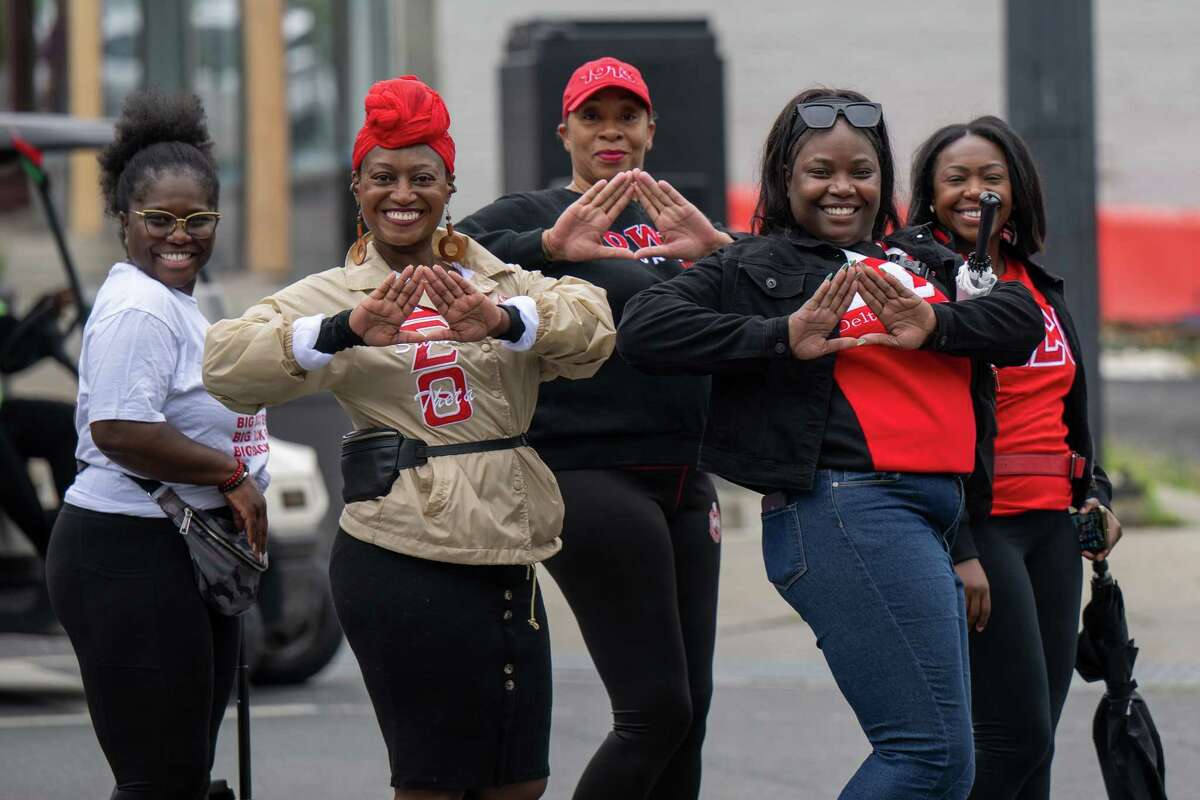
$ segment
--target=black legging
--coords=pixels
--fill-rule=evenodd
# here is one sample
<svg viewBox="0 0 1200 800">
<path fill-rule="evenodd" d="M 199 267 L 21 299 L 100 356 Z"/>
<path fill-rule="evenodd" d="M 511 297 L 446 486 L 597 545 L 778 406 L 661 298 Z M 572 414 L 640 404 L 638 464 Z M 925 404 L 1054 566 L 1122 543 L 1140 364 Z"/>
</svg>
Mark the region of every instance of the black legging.
<svg viewBox="0 0 1200 800">
<path fill-rule="evenodd" d="M 199 596 L 186 544 L 170 521 L 101 513 L 64 505 L 54 526 L 47 565 L 47 580 L 54 609 L 77 654 L 92 724 L 118 784 L 110 800 L 197 800 L 206 796 L 218 729 L 232 690 L 238 643 L 238 620 L 211 612 Z"/>
<path fill-rule="evenodd" d="M 1067 511 L 1035 511 L 1012 516 L 992 517 L 975 532 L 975 540 L 990 587 L 992 606 L 991 617 L 984 632 L 970 634 L 974 734 L 976 746 L 976 778 L 970 797 L 975 800 L 1045 800 L 1050 797 L 1050 776 L 1055 733 L 1074 669 L 1082 576 L 1082 568 L 1077 538 Z"/>
<path fill-rule="evenodd" d="M 711 697 L 720 552 L 715 489 L 708 475 L 684 468 L 657 469 L 572 470 L 556 472 L 566 509 L 562 551 L 545 563 L 573 610 L 592 658 L 610 696 L 614 719 L 613 728 L 583 773 L 574 794 L 575 800 L 688 800 L 699 795 L 702 747 Z"/>
</svg>

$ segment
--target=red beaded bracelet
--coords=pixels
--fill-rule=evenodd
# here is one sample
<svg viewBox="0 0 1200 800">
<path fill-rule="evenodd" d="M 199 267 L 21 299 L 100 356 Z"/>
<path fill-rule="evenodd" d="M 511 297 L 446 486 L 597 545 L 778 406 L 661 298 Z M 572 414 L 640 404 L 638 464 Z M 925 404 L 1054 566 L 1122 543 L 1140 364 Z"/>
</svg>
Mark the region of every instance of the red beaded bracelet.
<svg viewBox="0 0 1200 800">
<path fill-rule="evenodd" d="M 231 476 L 217 486 L 222 493 L 227 493 L 235 489 L 245 481 L 248 476 L 248 469 L 245 463 L 241 460 L 237 460 L 237 467 Z"/>
</svg>

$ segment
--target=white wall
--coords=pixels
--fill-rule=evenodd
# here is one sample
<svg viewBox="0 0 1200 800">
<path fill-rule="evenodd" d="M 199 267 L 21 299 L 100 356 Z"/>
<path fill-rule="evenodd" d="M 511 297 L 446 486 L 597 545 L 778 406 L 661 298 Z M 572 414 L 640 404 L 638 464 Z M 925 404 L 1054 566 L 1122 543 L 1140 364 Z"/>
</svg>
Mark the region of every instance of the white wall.
<svg viewBox="0 0 1200 800">
<path fill-rule="evenodd" d="M 762 141 L 775 114 L 792 93 L 813 84 L 848 86 L 884 103 L 902 175 L 919 140 L 941 124 L 1004 111 L 1003 0 L 838 0 L 775 0 L 607 1 L 559 0 L 441 0 L 436 4 L 440 88 L 450 108 L 458 151 L 458 185 L 454 213 L 459 217 L 494 199 L 500 190 L 497 69 L 511 24 L 538 16 L 593 18 L 708 17 L 725 61 L 729 179 L 741 183 L 752 182 Z M 1199 111 L 1194 87 L 1200 84 L 1200 56 L 1193 40 L 1200 27 L 1200 5 L 1189 1 L 1129 3 L 1118 0 L 1096 0 L 1098 144 L 1101 203 L 1200 206 Z"/>
</svg>

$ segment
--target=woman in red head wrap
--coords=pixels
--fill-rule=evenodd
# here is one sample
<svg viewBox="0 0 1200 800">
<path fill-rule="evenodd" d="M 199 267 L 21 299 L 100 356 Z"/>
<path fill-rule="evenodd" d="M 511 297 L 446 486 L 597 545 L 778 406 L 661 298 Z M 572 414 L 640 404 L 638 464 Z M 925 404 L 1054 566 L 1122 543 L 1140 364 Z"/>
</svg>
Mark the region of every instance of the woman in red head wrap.
<svg viewBox="0 0 1200 800">
<path fill-rule="evenodd" d="M 351 190 L 359 201 L 359 239 L 353 251 L 358 264 L 365 260 L 367 242 L 371 240 L 388 261 L 399 266 L 434 263 L 432 238 L 454 186 L 455 145 L 448 131 L 450 121 L 448 111 L 439 95 L 413 75 L 375 83 L 365 98 L 366 119 L 354 142 Z M 442 257 L 453 259 L 459 257 L 464 244 L 460 236 L 444 242 Z M 397 195 L 397 181 L 408 172 L 408 196 Z M 362 228 L 364 222 L 371 232 L 364 235 Z"/>
<path fill-rule="evenodd" d="M 325 389 L 332 391 L 357 428 L 343 440 L 344 509 L 331 557 L 330 578 L 339 619 L 360 666 L 388 748 L 395 798 L 534 800 L 546 787 L 551 697 L 549 642 L 544 609 L 536 589 L 536 563 L 559 551 L 563 506 L 553 474 L 524 439 L 543 379 L 590 377 L 613 350 L 614 325 L 603 291 L 577 278 L 551 279 L 502 262 L 477 243 L 438 225 L 454 187 L 454 147 L 445 106 L 437 93 L 412 76 L 375 83 L 366 99 L 366 120 L 355 142 L 351 183 L 365 227 L 341 267 L 313 275 L 267 298 L 241 317 L 213 325 L 206 345 L 204 382 L 211 393 L 231 408 L 259 408 Z"/>
</svg>

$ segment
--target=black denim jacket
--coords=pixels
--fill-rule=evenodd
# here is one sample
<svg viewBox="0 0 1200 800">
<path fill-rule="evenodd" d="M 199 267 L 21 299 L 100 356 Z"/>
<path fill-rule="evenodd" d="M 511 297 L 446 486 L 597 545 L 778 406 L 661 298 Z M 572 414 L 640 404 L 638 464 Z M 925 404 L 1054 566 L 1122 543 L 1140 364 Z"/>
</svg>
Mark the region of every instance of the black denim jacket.
<svg viewBox="0 0 1200 800">
<path fill-rule="evenodd" d="M 634 366 L 652 373 L 713 374 L 709 415 L 700 452 L 699 466 L 758 492 L 805 491 L 811 487 L 823 439 L 833 384 L 834 355 L 803 362 L 790 356 L 786 318 L 811 297 L 828 273 L 845 263 L 844 252 L 837 246 L 800 234 L 743 238 L 698 262 L 679 276 L 640 293 L 627 304 L 618 332 L 618 352 Z M 969 515 L 976 518 L 990 510 L 995 379 L 990 365 L 1021 365 L 1045 335 L 1042 316 L 1029 291 L 1017 282 L 1002 282 L 987 298 L 933 305 L 937 326 L 926 347 L 942 353 L 970 357 L 977 432 L 976 470 L 966 483 Z M 884 246 L 897 246 L 911 256 L 948 298 L 955 299 L 953 274 L 961 258 L 936 242 L 928 226 L 901 230 L 885 238 Z M 852 248 L 869 256 L 884 257 L 883 250 L 873 243 Z"/>
</svg>

